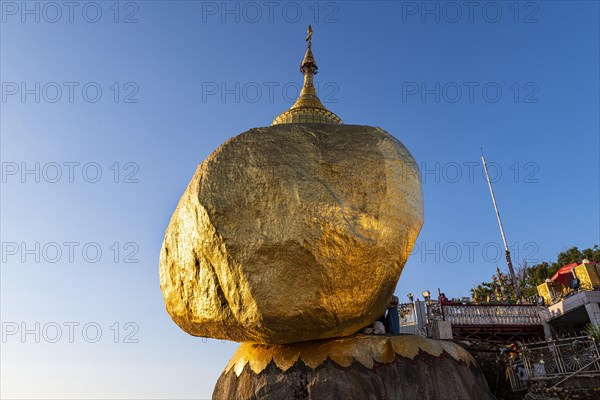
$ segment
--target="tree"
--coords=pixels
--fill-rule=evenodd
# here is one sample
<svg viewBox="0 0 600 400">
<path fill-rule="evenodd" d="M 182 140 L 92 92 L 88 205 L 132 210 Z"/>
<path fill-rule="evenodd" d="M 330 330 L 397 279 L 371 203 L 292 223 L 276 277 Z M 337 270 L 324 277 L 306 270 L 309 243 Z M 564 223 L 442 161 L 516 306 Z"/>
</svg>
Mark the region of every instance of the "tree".
<svg viewBox="0 0 600 400">
<path fill-rule="evenodd" d="M 582 254 L 584 258 L 594 262 L 600 262 L 600 247 L 596 244 L 593 248 L 589 248 L 582 251 Z"/>
<path fill-rule="evenodd" d="M 556 262 L 548 262 L 544 261 L 538 264 L 529 267 L 525 261 L 516 268 L 515 275 L 516 281 L 520 288 L 523 299 L 532 298 L 537 295 L 537 286 L 543 283 L 557 272 L 559 268 L 565 265 L 575 263 L 581 263 L 583 259 L 587 259 L 593 262 L 600 262 L 600 248 L 597 244 L 592 247 L 581 251 L 575 246 L 560 252 L 557 256 Z M 503 272 L 497 267 L 496 274 L 492 276 L 492 282 L 484 282 L 471 289 L 471 296 L 474 302 L 499 301 L 513 302 L 517 300 L 515 290 L 509 275 Z"/>
<path fill-rule="evenodd" d="M 474 302 L 486 302 L 490 301 L 492 296 L 494 292 L 494 284 L 489 282 L 483 282 L 475 287 L 471 289 L 471 297 Z"/>
</svg>

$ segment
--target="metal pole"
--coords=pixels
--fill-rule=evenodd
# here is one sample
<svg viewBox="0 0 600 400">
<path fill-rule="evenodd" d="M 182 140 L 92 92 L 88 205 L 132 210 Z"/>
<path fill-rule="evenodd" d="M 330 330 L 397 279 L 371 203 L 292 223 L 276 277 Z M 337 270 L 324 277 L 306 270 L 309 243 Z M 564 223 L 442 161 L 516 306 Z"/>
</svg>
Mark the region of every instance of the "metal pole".
<svg viewBox="0 0 600 400">
<path fill-rule="evenodd" d="M 518 301 L 518 303 L 522 303 L 521 291 L 517 283 L 511 259 L 510 254 L 500 216 L 495 197 L 491 182 L 490 180 L 486 162 L 483 154 L 483 150 L 481 148 L 481 155 L 486 176 L 492 199 L 496 214 L 505 248 L 505 254 L 509 270 L 515 289 Z"/>
</svg>

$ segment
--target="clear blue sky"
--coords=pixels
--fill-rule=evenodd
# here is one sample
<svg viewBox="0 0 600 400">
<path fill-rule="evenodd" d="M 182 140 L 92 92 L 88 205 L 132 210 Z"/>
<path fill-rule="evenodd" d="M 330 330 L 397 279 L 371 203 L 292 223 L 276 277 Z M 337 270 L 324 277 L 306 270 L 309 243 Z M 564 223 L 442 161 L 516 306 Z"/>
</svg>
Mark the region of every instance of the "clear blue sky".
<svg viewBox="0 0 600 400">
<path fill-rule="evenodd" d="M 225 140 L 252 127 L 265 126 L 291 105 L 302 78 L 298 70 L 305 46 L 306 24 L 314 25 L 313 50 L 321 72 L 315 77 L 324 103 L 347 123 L 380 126 L 405 143 L 423 169 L 425 221 L 414 255 L 409 259 L 397 288 L 397 295 L 441 288 L 449 297 L 469 295 L 469 289 L 505 265 L 500 249 L 501 241 L 488 190 L 482 175 L 479 148 L 483 147 L 496 179 L 495 189 L 515 263 L 554 259 L 559 251 L 571 246 L 585 248 L 599 242 L 599 9 L 597 1 L 481 2 L 471 8 L 457 2 L 397 2 L 364 2 L 226 3 L 190 1 L 155 1 L 79 3 L 71 9 L 59 2 L 1 2 L 1 147 L 2 169 L 1 212 L 1 315 L 3 334 L 1 357 L 2 398 L 210 398 L 215 381 L 238 344 L 190 337 L 169 320 L 159 288 L 158 257 L 167 223 L 196 166 Z"/>
</svg>

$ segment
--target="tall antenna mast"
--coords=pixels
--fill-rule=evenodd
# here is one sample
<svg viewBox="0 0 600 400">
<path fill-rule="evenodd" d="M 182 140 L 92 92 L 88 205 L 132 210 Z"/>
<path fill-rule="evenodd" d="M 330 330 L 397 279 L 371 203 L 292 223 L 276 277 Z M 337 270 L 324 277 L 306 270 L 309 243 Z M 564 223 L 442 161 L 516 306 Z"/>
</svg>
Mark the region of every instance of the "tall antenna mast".
<svg viewBox="0 0 600 400">
<path fill-rule="evenodd" d="M 512 281 L 517 295 L 518 303 L 522 303 L 522 298 L 520 289 L 517 283 L 511 259 L 510 253 L 504 231 L 500 216 L 492 186 L 487 167 L 483 152 L 483 151 L 480 147 L 481 155 L 486 176 L 492 199 L 495 210 L 501 233 L 505 249 L 505 253 L 508 266 Z"/>
</svg>

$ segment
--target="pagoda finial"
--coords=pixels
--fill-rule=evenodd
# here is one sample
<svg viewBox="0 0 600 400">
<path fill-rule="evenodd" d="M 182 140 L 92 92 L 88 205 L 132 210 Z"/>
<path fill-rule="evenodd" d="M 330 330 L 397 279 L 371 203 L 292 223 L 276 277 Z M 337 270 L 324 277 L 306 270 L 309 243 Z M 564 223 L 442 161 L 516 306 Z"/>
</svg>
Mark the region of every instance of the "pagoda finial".
<svg viewBox="0 0 600 400">
<path fill-rule="evenodd" d="M 315 76 L 318 72 L 318 66 L 317 66 L 313 55 L 311 50 L 312 44 L 312 29 L 310 25 L 308 27 L 308 33 L 306 38 L 307 44 L 307 49 L 303 60 L 300 69 L 301 73 L 306 76 L 307 72 Z M 305 85 L 306 87 L 306 80 Z"/>
<path fill-rule="evenodd" d="M 313 78 L 318 72 L 318 68 L 311 50 L 312 44 L 312 37 L 313 31 L 311 25 L 308 25 L 306 40 L 307 44 L 307 49 L 300 68 L 300 72 L 304 75 L 304 84 L 298 99 L 292 107 L 277 117 L 272 123 L 272 125 L 295 123 L 310 123 L 339 124 L 343 123 L 339 117 L 325 108 L 318 97 L 313 82 Z"/>
</svg>

